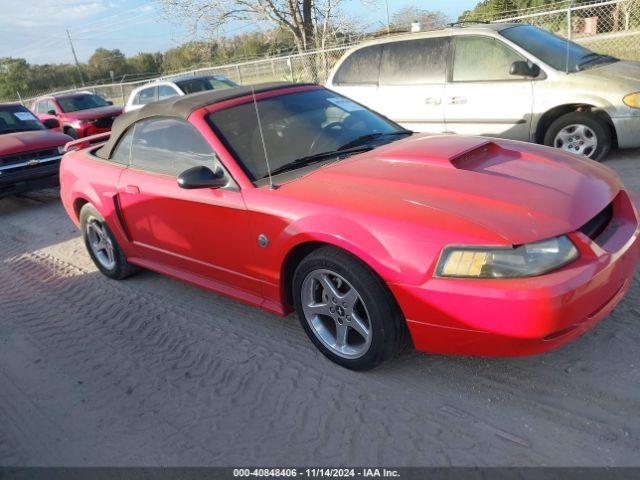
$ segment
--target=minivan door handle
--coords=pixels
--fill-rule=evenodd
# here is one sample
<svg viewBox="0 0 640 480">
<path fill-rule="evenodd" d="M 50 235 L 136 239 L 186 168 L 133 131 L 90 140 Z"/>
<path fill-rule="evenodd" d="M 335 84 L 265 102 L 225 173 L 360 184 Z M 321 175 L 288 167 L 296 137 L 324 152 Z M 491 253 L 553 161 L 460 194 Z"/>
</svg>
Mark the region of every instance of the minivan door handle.
<svg viewBox="0 0 640 480">
<path fill-rule="evenodd" d="M 425 104 L 430 105 L 440 105 L 442 101 L 443 100 L 439 97 L 429 97 L 425 99 Z"/>
<path fill-rule="evenodd" d="M 460 104 L 465 104 L 467 100 L 466 97 L 460 96 L 449 97 L 449 104 L 459 105 Z"/>
<path fill-rule="evenodd" d="M 140 194 L 140 190 L 138 186 L 132 185 L 126 185 L 125 190 L 124 188 L 125 193 L 135 195 Z"/>
</svg>

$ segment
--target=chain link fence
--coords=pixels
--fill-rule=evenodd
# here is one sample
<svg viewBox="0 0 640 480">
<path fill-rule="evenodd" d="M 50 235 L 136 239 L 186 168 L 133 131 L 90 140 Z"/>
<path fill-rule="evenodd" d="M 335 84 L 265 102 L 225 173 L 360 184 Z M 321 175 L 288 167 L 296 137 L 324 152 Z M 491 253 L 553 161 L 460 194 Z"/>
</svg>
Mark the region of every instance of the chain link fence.
<svg viewBox="0 0 640 480">
<path fill-rule="evenodd" d="M 640 0 L 618 0 L 582 2 L 568 0 L 539 7 L 517 11 L 476 13 L 464 19 L 470 21 L 511 22 L 532 24 L 563 37 L 573 40 L 598 53 L 610 55 L 623 59 L 640 61 Z"/>
<path fill-rule="evenodd" d="M 285 56 L 268 58 L 219 66 L 204 67 L 149 79 L 83 87 L 77 86 L 64 90 L 53 92 L 57 94 L 81 91 L 88 91 L 96 94 L 118 105 L 123 105 L 127 100 L 131 92 L 136 88 L 153 80 L 207 74 L 219 74 L 223 75 L 239 84 L 247 84 L 276 81 L 324 83 L 334 65 L 350 46 L 341 46 L 322 50 Z M 17 98 L 5 99 L 4 101 L 20 101 L 29 107 L 34 99 L 44 94 L 52 94 L 51 90 L 43 92 L 31 92 L 27 94 L 18 93 Z"/>
<path fill-rule="evenodd" d="M 559 35 L 573 40 L 598 53 L 612 55 L 619 58 L 640 61 L 640 0 L 616 0 L 585 2 L 566 0 L 543 6 L 522 10 L 502 12 L 481 12 L 465 18 L 470 21 L 512 22 L 533 24 Z M 332 48 L 300 54 L 268 58 L 225 65 L 200 68 L 161 77 L 167 79 L 177 76 L 208 74 L 222 74 L 240 84 L 247 84 L 274 81 L 284 81 L 324 83 L 333 67 L 350 46 Z M 150 79 L 84 87 L 75 87 L 54 93 L 64 93 L 76 91 L 91 91 L 119 105 L 124 104 L 132 90 L 151 81 Z M 29 106 L 35 97 L 53 92 L 17 92 L 17 97 L 2 101 L 20 101 Z"/>
</svg>

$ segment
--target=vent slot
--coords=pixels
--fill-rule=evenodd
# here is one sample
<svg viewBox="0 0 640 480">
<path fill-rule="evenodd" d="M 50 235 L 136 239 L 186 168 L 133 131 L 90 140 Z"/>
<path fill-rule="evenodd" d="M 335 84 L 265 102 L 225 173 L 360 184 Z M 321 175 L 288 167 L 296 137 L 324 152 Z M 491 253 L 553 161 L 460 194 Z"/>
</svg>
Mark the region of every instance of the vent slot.
<svg viewBox="0 0 640 480">
<path fill-rule="evenodd" d="M 613 204 L 611 203 L 578 230 L 583 233 L 593 240 L 594 240 L 601 235 L 610 223 L 613 217 Z"/>
</svg>

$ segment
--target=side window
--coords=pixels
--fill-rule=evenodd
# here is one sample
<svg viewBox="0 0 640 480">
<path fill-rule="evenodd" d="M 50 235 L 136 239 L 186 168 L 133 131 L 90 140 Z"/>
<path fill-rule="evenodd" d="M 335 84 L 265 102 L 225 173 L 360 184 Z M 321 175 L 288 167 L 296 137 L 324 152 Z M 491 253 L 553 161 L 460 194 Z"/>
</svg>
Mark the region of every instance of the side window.
<svg viewBox="0 0 640 480">
<path fill-rule="evenodd" d="M 110 161 L 123 165 L 127 165 L 129 164 L 134 128 L 132 127 L 127 130 L 127 131 L 121 138 L 112 155 Z"/>
<path fill-rule="evenodd" d="M 441 83 L 445 83 L 448 53 L 449 39 L 444 37 L 386 43 L 383 47 L 380 70 L 380 85 L 409 85 Z"/>
<path fill-rule="evenodd" d="M 379 44 L 374 46 L 367 47 L 357 50 L 344 60 L 333 78 L 333 84 L 337 85 L 362 84 L 377 84 L 379 76 L 382 48 Z"/>
<path fill-rule="evenodd" d="M 142 105 L 156 101 L 156 87 L 150 87 L 139 91 L 134 100 L 134 104 L 138 104 Z"/>
<path fill-rule="evenodd" d="M 38 101 L 33 105 L 32 110 L 36 113 L 44 113 L 44 102 L 40 101 Z"/>
<path fill-rule="evenodd" d="M 45 112 L 43 113 L 49 113 L 47 112 L 52 111 L 56 112 L 57 115 L 58 111 L 58 110 L 53 102 L 54 101 L 48 100 L 46 103 Z"/>
<path fill-rule="evenodd" d="M 520 79 L 509 74 L 511 63 L 525 59 L 501 42 L 490 37 L 476 36 L 457 36 L 456 41 L 453 71 L 453 81 L 480 81 L 513 80 Z"/>
<path fill-rule="evenodd" d="M 163 100 L 163 99 L 172 97 L 177 95 L 177 94 L 176 90 L 172 87 L 167 85 L 160 85 L 159 87 L 158 98 L 159 100 Z"/>
<path fill-rule="evenodd" d="M 172 118 L 153 118 L 138 122 L 135 127 L 131 152 L 131 166 L 143 170 L 173 175 L 177 176 L 184 171 L 192 167 L 202 165 L 216 167 L 216 160 L 213 150 L 198 131 L 186 121 Z"/>
</svg>

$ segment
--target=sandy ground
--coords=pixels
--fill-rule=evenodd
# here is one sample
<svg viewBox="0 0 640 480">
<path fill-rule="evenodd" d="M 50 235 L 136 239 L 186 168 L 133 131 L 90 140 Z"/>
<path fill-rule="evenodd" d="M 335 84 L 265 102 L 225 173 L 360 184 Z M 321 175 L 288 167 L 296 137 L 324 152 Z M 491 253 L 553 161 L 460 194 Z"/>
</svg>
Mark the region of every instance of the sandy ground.
<svg viewBox="0 0 640 480">
<path fill-rule="evenodd" d="M 495 359 L 427 355 L 408 351 L 371 373 L 354 373 L 333 365 L 315 350 L 292 315 L 284 319 L 147 271 L 122 283 L 105 279 L 90 262 L 75 228 L 67 218 L 53 190 L 0 200 L 0 465 L 274 465 L 574 465 L 640 465 L 640 286 L 637 278 L 630 292 L 610 318 L 575 342 L 555 352 L 527 358 Z M 628 186 L 640 190 L 640 151 L 613 154 L 607 164 L 621 174 Z"/>
</svg>

